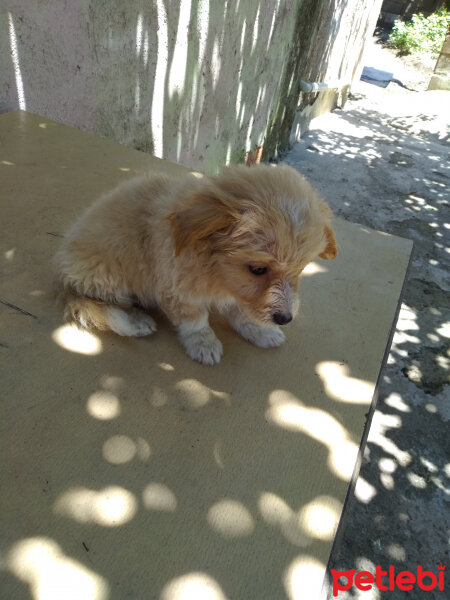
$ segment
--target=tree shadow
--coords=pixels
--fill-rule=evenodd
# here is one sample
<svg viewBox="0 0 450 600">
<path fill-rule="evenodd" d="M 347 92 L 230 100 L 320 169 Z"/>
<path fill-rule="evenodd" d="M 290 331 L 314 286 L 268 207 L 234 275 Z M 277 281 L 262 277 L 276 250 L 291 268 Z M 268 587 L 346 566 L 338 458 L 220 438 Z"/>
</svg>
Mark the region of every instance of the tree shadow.
<svg viewBox="0 0 450 600">
<path fill-rule="evenodd" d="M 427 122 L 433 117 L 405 109 L 397 119 L 376 110 L 367 110 L 358 102 L 348 111 L 338 111 L 327 118 L 327 123 L 308 133 L 286 158 L 286 162 L 300 169 L 321 192 L 338 216 L 396 235 L 414 239 L 414 252 L 395 335 L 379 392 L 379 401 L 372 425 L 355 495 L 347 508 L 346 526 L 342 534 L 342 545 L 334 549 L 328 566 L 345 571 L 351 569 L 374 571 L 376 565 L 395 565 L 397 570 L 415 570 L 419 564 L 436 572 L 436 565 L 447 560 L 449 471 L 448 402 L 449 383 L 448 322 L 449 261 L 447 251 L 449 237 L 447 220 L 449 203 L 448 184 L 448 139 L 444 131 L 429 129 Z M 379 598 L 401 598 L 405 593 L 398 590 L 367 596 Z M 360 597 L 354 587 L 338 596 L 343 599 Z M 435 590 L 432 597 L 443 600 L 447 593 Z M 421 132 L 411 132 L 411 122 L 420 123 Z M 397 127 L 399 121 L 408 125 Z"/>
</svg>

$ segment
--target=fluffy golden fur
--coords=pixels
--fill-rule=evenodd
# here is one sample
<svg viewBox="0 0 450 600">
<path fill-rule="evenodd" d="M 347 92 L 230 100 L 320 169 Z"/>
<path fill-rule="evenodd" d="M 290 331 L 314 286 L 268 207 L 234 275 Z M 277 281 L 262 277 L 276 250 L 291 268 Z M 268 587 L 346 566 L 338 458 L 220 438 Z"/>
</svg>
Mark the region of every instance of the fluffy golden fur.
<svg viewBox="0 0 450 600">
<path fill-rule="evenodd" d="M 110 329 L 123 336 L 139 336 L 151 334 L 157 327 L 147 310 L 158 305 L 176 328 L 182 343 L 190 357 L 204 364 L 219 363 L 223 348 L 208 323 L 209 311 L 214 308 L 226 315 L 232 327 L 249 341 L 261 347 L 279 346 L 285 339 L 279 326 L 289 322 L 298 310 L 298 284 L 302 269 L 315 258 L 334 259 L 337 253 L 336 241 L 330 223 L 331 211 L 304 178 L 292 168 L 257 165 L 226 167 L 216 176 L 198 178 L 191 174 L 177 179 L 160 176 L 144 176 L 128 181 L 95 202 L 68 231 L 56 256 L 56 264 L 59 287 L 65 302 L 65 317 L 85 328 Z"/>
</svg>

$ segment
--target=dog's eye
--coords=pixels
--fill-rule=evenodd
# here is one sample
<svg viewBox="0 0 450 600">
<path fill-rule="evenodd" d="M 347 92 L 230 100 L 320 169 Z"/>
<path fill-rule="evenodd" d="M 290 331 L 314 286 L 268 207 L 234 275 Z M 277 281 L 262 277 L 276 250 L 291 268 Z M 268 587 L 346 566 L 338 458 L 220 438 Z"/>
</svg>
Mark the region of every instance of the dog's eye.
<svg viewBox="0 0 450 600">
<path fill-rule="evenodd" d="M 248 267 L 250 272 L 255 275 L 259 276 L 260 275 L 264 275 L 267 271 L 267 267 L 263 266 L 258 267 L 254 267 L 250 265 Z"/>
</svg>

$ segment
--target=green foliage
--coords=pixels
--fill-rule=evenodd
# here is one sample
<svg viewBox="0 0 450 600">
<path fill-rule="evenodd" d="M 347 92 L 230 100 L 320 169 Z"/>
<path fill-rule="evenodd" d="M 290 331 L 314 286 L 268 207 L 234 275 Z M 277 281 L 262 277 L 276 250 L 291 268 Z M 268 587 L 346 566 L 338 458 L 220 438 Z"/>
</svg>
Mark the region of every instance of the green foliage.
<svg viewBox="0 0 450 600">
<path fill-rule="evenodd" d="M 409 22 L 404 22 L 400 20 L 395 21 L 390 37 L 391 41 L 396 48 L 407 53 L 414 52 L 428 52 L 436 54 L 441 50 L 447 30 L 450 24 L 450 12 L 443 8 L 425 18 L 422 13 L 414 14 Z"/>
</svg>

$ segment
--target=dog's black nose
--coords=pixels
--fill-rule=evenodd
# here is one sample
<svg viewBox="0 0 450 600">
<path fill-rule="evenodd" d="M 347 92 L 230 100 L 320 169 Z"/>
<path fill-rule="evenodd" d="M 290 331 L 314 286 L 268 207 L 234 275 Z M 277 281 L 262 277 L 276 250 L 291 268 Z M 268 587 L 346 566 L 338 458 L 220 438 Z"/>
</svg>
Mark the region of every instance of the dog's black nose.
<svg viewBox="0 0 450 600">
<path fill-rule="evenodd" d="M 276 324 L 280 325 L 284 325 L 288 323 L 293 319 L 292 314 L 288 313 L 286 314 L 278 312 L 277 312 L 272 315 L 273 320 Z"/>
</svg>

